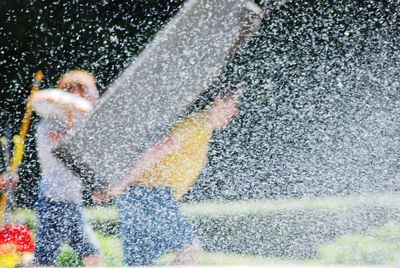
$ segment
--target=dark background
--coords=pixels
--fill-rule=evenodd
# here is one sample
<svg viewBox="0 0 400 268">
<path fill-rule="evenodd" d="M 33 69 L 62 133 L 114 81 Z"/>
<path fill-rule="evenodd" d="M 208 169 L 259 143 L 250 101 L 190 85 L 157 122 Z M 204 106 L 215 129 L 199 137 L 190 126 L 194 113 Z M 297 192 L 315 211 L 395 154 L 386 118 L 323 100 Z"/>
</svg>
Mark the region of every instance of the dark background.
<svg viewBox="0 0 400 268">
<path fill-rule="evenodd" d="M 186 199 L 237 199 L 291 196 L 340 195 L 353 193 L 398 191 L 398 154 L 400 142 L 397 136 L 398 130 L 399 62 L 399 32 L 398 3 L 394 1 L 323 1 L 290 1 L 283 7 L 264 19 L 261 29 L 236 55 L 232 62 L 209 90 L 213 90 L 228 84 L 241 84 L 245 89 L 239 116 L 231 126 L 215 135 L 210 147 L 209 164 Z M 65 4 L 60 1 L 16 1 L 0 1 L 0 73 L 2 84 L 0 88 L 0 120 L 2 132 L 17 133 L 35 70 L 41 69 L 45 74 L 43 87 L 53 86 L 60 75 L 71 68 L 83 68 L 96 74 L 100 91 L 104 92 L 110 84 L 169 18 L 176 13 L 183 1 L 71 1 Z M 34 131 L 39 118 L 35 117 L 29 133 L 24 161 L 20 170 L 21 182 L 17 192 L 18 203 L 29 206 L 34 203 L 40 168 L 37 163 L 34 147 Z"/>
</svg>

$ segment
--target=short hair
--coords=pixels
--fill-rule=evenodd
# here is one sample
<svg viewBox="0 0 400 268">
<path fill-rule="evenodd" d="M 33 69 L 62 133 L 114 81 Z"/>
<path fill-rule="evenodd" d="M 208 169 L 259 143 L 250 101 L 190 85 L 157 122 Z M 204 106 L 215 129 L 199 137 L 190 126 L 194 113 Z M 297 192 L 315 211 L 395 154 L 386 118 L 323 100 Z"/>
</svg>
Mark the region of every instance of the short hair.
<svg viewBox="0 0 400 268">
<path fill-rule="evenodd" d="M 86 92 L 90 99 L 94 101 L 98 99 L 99 97 L 99 93 L 96 86 L 96 80 L 95 76 L 91 73 L 87 71 L 78 69 L 74 69 L 67 72 L 61 76 L 57 84 L 58 88 L 62 88 L 64 84 L 71 83 L 76 83 L 83 84 L 86 88 Z M 81 82 L 84 81 L 84 83 Z"/>
</svg>

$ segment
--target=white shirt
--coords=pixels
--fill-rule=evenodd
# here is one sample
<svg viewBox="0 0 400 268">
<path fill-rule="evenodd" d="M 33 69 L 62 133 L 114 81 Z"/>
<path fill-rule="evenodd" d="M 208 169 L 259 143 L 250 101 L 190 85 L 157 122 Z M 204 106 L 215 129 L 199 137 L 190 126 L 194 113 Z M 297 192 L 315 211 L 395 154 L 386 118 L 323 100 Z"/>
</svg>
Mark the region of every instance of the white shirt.
<svg viewBox="0 0 400 268">
<path fill-rule="evenodd" d="M 78 203 L 82 203 L 82 179 L 75 175 L 58 159 L 51 152 L 57 145 L 59 141 L 52 142 L 50 138 L 50 132 L 55 131 L 60 132 L 64 129 L 65 125 L 61 120 L 47 118 L 43 118 L 41 122 L 39 123 L 37 131 L 37 146 L 38 156 L 42 172 L 41 171 L 42 178 L 40 182 L 39 190 L 41 191 L 41 195 L 55 201 L 61 201 Z"/>
</svg>

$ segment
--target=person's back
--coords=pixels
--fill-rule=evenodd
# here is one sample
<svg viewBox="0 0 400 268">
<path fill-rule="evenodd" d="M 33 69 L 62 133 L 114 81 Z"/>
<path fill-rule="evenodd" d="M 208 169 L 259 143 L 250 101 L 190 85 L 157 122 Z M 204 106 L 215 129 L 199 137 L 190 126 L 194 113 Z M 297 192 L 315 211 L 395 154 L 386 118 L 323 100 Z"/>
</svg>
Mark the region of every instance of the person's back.
<svg viewBox="0 0 400 268">
<path fill-rule="evenodd" d="M 164 155 L 154 167 L 138 179 L 137 183 L 152 187 L 171 187 L 174 191 L 175 198 L 178 199 L 190 188 L 200 173 L 207 161 L 208 145 L 209 140 L 213 134 L 213 130 L 209 126 L 205 116 L 201 114 L 196 114 L 183 119 L 178 122 L 171 131 L 171 136 L 173 140 L 179 140 L 180 147 L 178 151 L 171 150 Z"/>
</svg>

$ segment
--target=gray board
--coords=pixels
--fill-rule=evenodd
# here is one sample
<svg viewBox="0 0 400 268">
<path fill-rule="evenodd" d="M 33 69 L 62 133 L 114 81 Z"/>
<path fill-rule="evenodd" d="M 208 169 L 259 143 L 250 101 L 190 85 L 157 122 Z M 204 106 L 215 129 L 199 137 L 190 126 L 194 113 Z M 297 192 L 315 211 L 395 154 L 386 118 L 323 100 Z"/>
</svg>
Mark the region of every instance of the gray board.
<svg viewBox="0 0 400 268">
<path fill-rule="evenodd" d="M 168 130 L 183 112 L 223 69 L 240 43 L 255 29 L 260 20 L 261 13 L 256 15 L 257 7 L 251 1 L 227 0 L 189 0 L 143 51 L 113 83 L 90 114 L 64 137 L 54 152 L 65 164 L 85 177 L 90 175 L 109 183 L 117 183 L 126 173 L 143 151 L 168 131 Z"/>
</svg>

